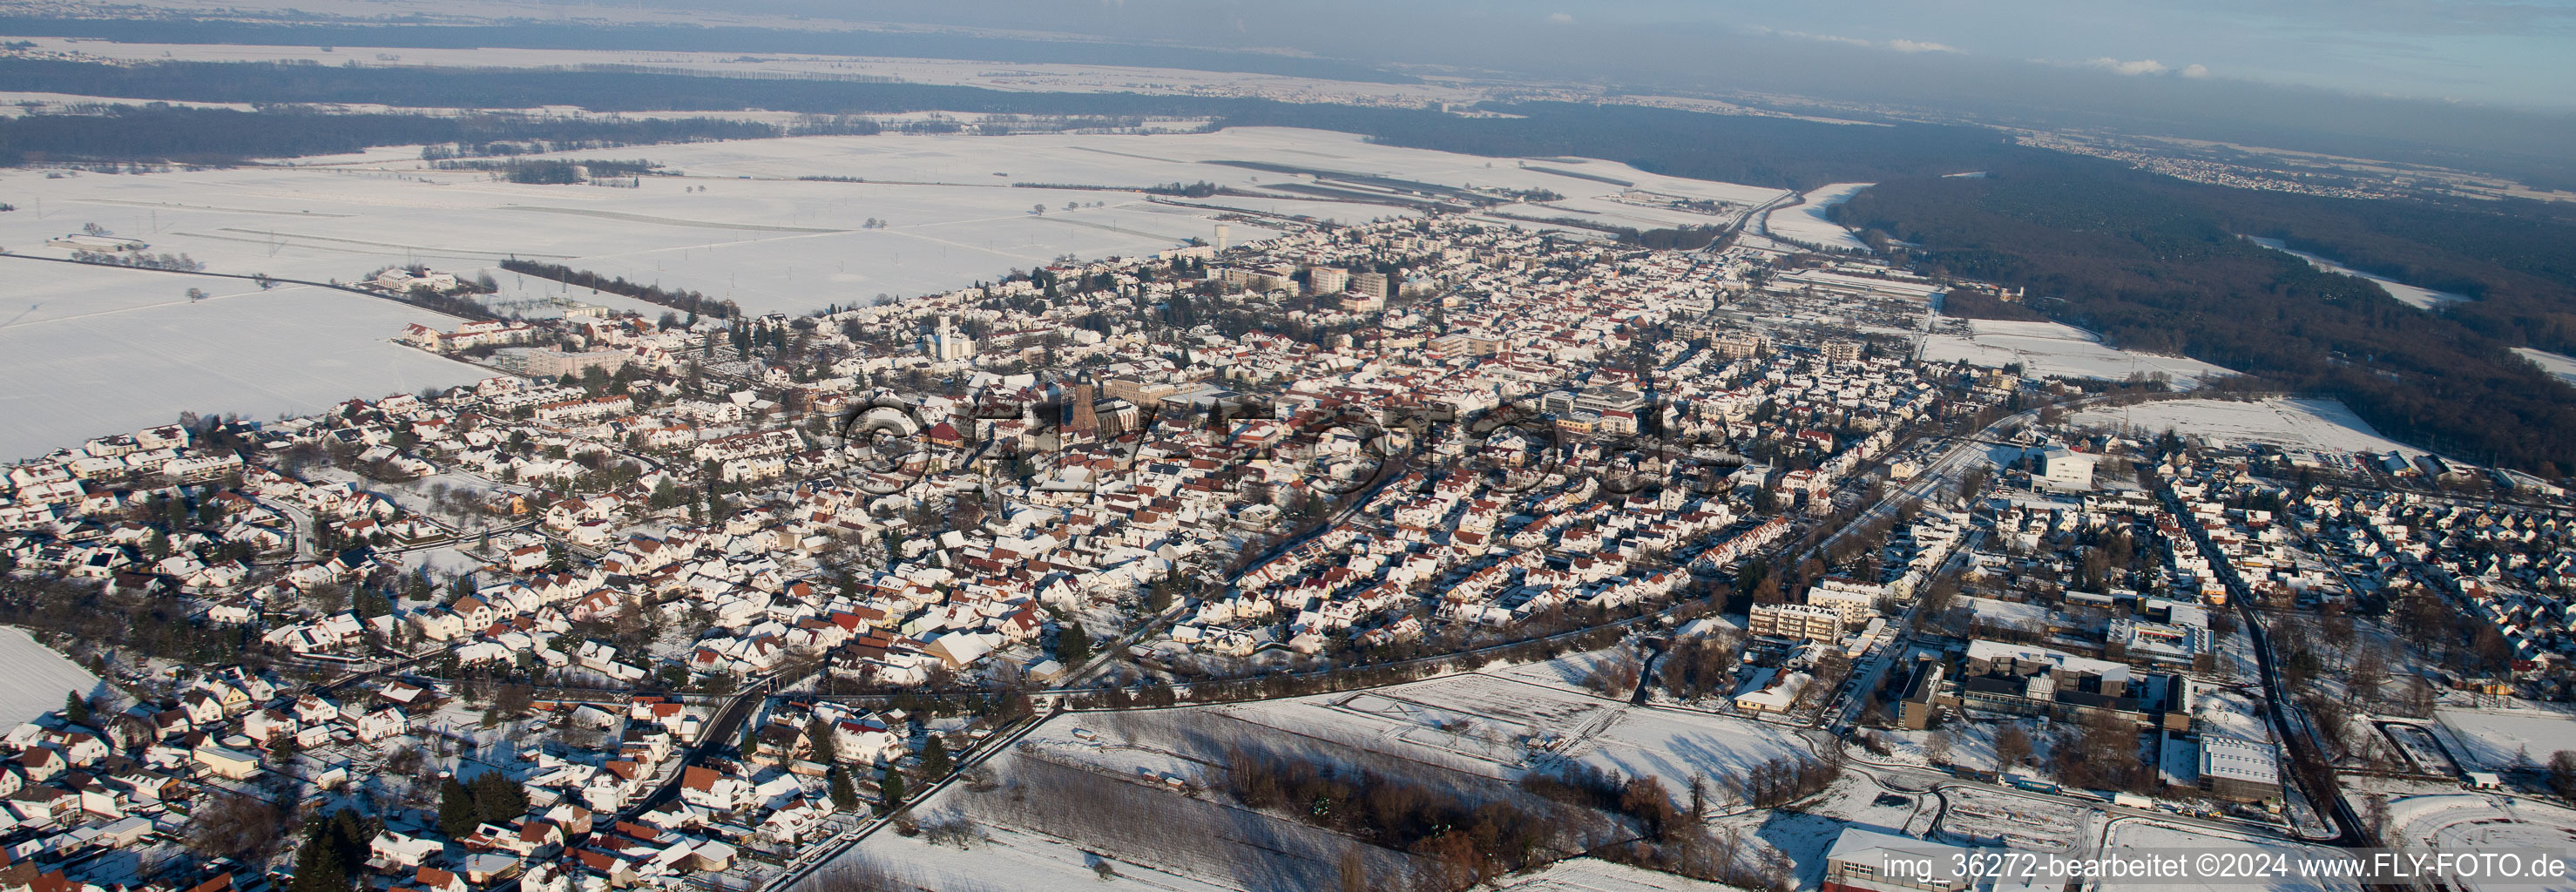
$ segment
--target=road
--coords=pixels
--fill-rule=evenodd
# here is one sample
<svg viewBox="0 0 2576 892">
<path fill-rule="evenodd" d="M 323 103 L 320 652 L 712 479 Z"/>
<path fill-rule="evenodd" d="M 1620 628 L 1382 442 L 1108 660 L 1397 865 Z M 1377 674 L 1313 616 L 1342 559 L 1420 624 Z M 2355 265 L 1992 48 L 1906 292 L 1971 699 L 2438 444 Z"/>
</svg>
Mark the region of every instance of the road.
<svg viewBox="0 0 2576 892">
<path fill-rule="evenodd" d="M 948 777 L 914 792 L 898 807 L 889 807 L 885 815 L 868 819 L 859 826 L 800 854 L 777 876 L 761 884 L 754 892 L 788 889 L 816 873 L 884 827 L 903 809 L 926 801 L 962 781 L 971 769 L 983 765 L 997 754 L 1008 750 L 1046 721 L 1061 713 L 1060 707 L 1045 714 L 1026 717 L 1003 733 L 994 735 L 968 749 Z"/>
<path fill-rule="evenodd" d="M 2292 769 L 2288 774 L 2303 796 L 2338 831 L 2332 838 L 2317 841 L 2348 847 L 2370 845 L 2361 821 L 2343 796 L 2331 768 L 2302 722 L 2296 721 L 2260 615 L 2252 609 L 2250 593 L 2228 560 L 2210 561 L 2227 589 L 2244 631 L 2250 635 L 2265 693 L 2267 713 L 2276 737 L 2286 745 Z M 2167 486 L 2156 487 L 2168 511 L 2183 519 L 2193 516 Z M 2222 555 L 2199 524 L 2184 524 L 2205 555 Z"/>
</svg>

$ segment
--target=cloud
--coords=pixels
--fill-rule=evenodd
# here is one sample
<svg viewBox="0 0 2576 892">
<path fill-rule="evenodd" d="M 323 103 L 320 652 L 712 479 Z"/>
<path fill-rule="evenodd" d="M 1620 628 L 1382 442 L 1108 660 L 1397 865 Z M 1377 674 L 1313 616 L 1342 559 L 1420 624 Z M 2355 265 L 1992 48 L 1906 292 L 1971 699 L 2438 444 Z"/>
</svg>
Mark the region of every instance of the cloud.
<svg viewBox="0 0 2576 892">
<path fill-rule="evenodd" d="M 1943 43 L 1899 38 L 1881 42 L 1839 35 L 1775 29 L 1759 26 L 1740 29 L 1746 33 L 1836 44 L 1864 48 L 1889 50 L 1911 54 L 1932 53 L 1966 54 L 1966 51 Z"/>
<path fill-rule="evenodd" d="M 1563 12 L 1554 12 L 1547 16 L 1547 21 L 1554 24 L 1568 24 L 1573 22 L 1574 18 L 1570 14 Z"/>
<path fill-rule="evenodd" d="M 1758 33 L 1774 35 L 1797 39 L 1841 44 L 1862 47 L 1875 47 L 1875 44 L 1867 40 L 1836 35 L 1820 34 L 1796 31 L 1759 28 Z"/>
<path fill-rule="evenodd" d="M 2100 57 L 2081 64 L 2108 70 L 2119 74 L 2132 76 L 2141 75 L 2164 74 L 2171 70 L 2167 66 L 2153 59 L 2145 59 L 2129 61 L 2119 60 L 2107 57 Z"/>
<path fill-rule="evenodd" d="M 2187 66 L 2179 71 L 2183 77 L 2197 79 L 2209 77 L 2210 73 L 2206 66 L 2195 63 Z"/>
</svg>

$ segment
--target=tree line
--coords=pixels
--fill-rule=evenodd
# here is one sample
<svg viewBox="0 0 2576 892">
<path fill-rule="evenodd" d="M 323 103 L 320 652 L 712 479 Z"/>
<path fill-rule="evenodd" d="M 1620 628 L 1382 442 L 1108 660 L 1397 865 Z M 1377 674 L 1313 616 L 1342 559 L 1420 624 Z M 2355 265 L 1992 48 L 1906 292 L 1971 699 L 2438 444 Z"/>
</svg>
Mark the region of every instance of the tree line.
<svg viewBox="0 0 2576 892">
<path fill-rule="evenodd" d="M 659 286 L 630 282 L 622 277 L 605 277 L 589 270 L 575 270 L 567 266 L 512 258 L 499 263 L 505 270 L 623 296 L 710 318 L 730 318 L 741 315 L 739 309 L 731 300 L 713 300 L 694 290 L 665 289 Z"/>
</svg>

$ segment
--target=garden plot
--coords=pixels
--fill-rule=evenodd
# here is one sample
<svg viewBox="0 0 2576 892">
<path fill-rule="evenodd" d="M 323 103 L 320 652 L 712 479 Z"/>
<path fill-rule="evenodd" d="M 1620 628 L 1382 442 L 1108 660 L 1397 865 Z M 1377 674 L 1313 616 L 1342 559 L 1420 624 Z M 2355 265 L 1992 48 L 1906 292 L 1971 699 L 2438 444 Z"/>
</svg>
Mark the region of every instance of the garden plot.
<svg viewBox="0 0 2576 892">
<path fill-rule="evenodd" d="M 2000 845 L 2011 849 L 2034 851 L 2064 851 L 2084 841 L 2081 830 L 2090 824 L 2094 810 L 2061 804 L 2053 800 L 2021 795 L 2003 790 L 1953 785 L 1943 789 L 1948 804 L 1938 823 L 1939 831 L 1954 841 L 1975 845 Z"/>
<path fill-rule="evenodd" d="M 1977 366 L 1998 368 L 2019 363 L 2026 375 L 2125 380 L 2133 375 L 2165 375 L 2176 389 L 2191 389 L 2204 377 L 2233 374 L 2233 370 L 2185 357 L 2164 356 L 2110 348 L 2089 332 L 2060 324 L 2023 322 L 1998 325 L 1990 320 L 1973 320 L 1978 326 L 1972 335 L 1949 333 L 1925 335 L 1920 359 L 1934 363 L 1963 362 Z"/>
<path fill-rule="evenodd" d="M 2260 443 L 2283 448 L 2327 452 L 2378 452 L 2399 451 L 2412 456 L 2422 452 L 2386 439 L 2337 400 L 2279 398 L 2252 402 L 2196 399 L 2148 402 L 2129 407 L 2088 409 L 2075 415 L 2076 424 L 2102 428 L 2156 432 L 2170 430 L 2222 444 Z"/>
<path fill-rule="evenodd" d="M 0 693 L 0 727 L 12 727 L 33 720 L 46 712 L 63 708 L 67 695 L 76 692 L 85 697 L 114 694 L 112 689 L 90 672 L 61 654 L 37 642 L 25 631 L 13 626 L 0 626 L 0 680 L 5 680 L 5 693 Z"/>
<path fill-rule="evenodd" d="M 2442 726 L 2451 732 L 2452 738 L 2460 744 L 2451 750 L 2471 770 L 2498 771 L 2540 767 L 2558 750 L 2576 748 L 2576 717 L 2558 710 L 2529 705 L 2513 710 L 2441 708 L 2434 713 Z"/>
<path fill-rule="evenodd" d="M 316 412 L 351 397 L 373 398 L 476 381 L 492 373 L 392 343 L 389 339 L 410 322 L 452 327 L 460 319 L 380 299 L 319 288 L 286 285 L 264 292 L 247 282 L 107 267 L 0 258 L 21 306 L 1 308 L 0 345 L 0 379 L 12 382 L 0 401 L 0 460 L 28 458 L 91 438 L 174 422 L 181 412 L 238 414 L 251 419 Z M 192 301 L 184 292 L 202 286 L 212 296 Z"/>
<path fill-rule="evenodd" d="M 2168 856 L 2216 850 L 2258 849 L 2310 860 L 2350 857 L 2337 849 L 2299 844 L 2275 838 L 2253 837 L 2141 819 L 2116 819 L 2104 845 L 2106 853 L 2151 849 Z M 2303 878 L 2295 875 L 2278 879 L 2238 879 L 2202 881 L 2161 878 L 2137 879 L 2104 879 L 2091 885 L 2098 892 L 2256 892 L 2359 892 L 2361 885 L 2354 879 Z"/>
</svg>

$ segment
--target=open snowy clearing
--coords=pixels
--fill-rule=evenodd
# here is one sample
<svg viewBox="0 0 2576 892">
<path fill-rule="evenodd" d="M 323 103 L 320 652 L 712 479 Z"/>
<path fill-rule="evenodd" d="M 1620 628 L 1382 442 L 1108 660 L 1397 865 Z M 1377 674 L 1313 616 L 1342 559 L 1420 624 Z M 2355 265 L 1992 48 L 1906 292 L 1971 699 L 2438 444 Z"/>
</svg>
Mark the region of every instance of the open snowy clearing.
<svg viewBox="0 0 2576 892">
<path fill-rule="evenodd" d="M 1828 219 L 1825 214 L 1833 207 L 1874 183 L 1835 183 L 1810 191 L 1799 204 L 1775 208 L 1765 214 L 1764 232 L 1777 239 L 1815 247 L 1835 249 L 1868 250 L 1868 245 L 1855 236 L 1853 232 Z"/>
<path fill-rule="evenodd" d="M 1927 362 L 1964 362 L 1975 366 L 1997 368 L 2020 363 L 2025 375 L 2079 377 L 2124 381 L 2133 375 L 2166 375 L 2176 389 L 2191 389 L 2205 376 L 2233 374 L 2232 370 L 2198 360 L 2115 349 L 2103 344 L 2091 333 L 2066 325 L 2043 322 L 1999 322 L 1991 320 L 1973 320 L 1973 335 L 1935 334 L 1924 336 L 1920 358 Z"/>
<path fill-rule="evenodd" d="M 0 727 L 14 727 L 64 706 L 66 695 L 76 691 L 85 697 L 107 694 L 111 691 L 93 674 L 61 654 L 37 642 L 25 631 L 13 626 L 0 626 L 0 682 L 5 682 L 5 690 L 0 690 Z"/>
<path fill-rule="evenodd" d="M 2089 409 L 2075 415 L 2075 423 L 2104 429 L 2137 431 L 2152 435 L 2170 429 L 2180 435 L 2231 445 L 2257 443 L 2283 448 L 2327 452 L 2403 452 L 2411 456 L 2422 453 L 2384 437 L 2337 400 L 2275 398 L 2254 402 L 2218 400 L 2172 400 L 2143 403 L 2126 407 Z"/>
<path fill-rule="evenodd" d="M 2152 849 L 2160 857 L 2189 857 L 2200 852 L 2257 849 L 2307 859 L 2345 857 L 2339 850 L 2272 839 L 2220 833 L 2137 819 L 2120 819 L 2114 824 L 2104 849 L 2109 853 Z M 2277 892 L 2356 892 L 2362 887 L 2353 879 L 2309 879 L 2294 875 L 2277 879 L 2248 878 L 2201 881 L 2160 878 L 2136 879 L 2104 879 L 2092 886 L 2102 892 L 2195 892 L 2202 889 L 2243 891 L 2268 889 Z"/>
<path fill-rule="evenodd" d="M 1745 778 L 1756 765 L 1775 760 L 1809 757 L 1811 753 L 1793 729 L 1750 720 L 1675 709 L 1649 710 L 1620 705 L 1606 726 L 1566 752 L 1567 757 L 1630 777 L 1655 776 L 1676 789 L 1685 787 L 1693 774 L 1714 779 L 1718 802 L 1740 801 L 1743 790 L 1729 781 Z"/>
<path fill-rule="evenodd" d="M 2391 795 L 2387 801 L 2390 843 L 2427 846 L 2439 851 L 2463 852 L 2523 850 L 2565 850 L 2576 843 L 2576 811 L 2534 800 L 2475 794 L 2435 794 L 2431 795 Z M 2564 892 L 2576 888 L 2576 878 L 2562 878 L 2558 883 L 2482 883 L 2472 879 L 2458 881 L 2469 889 L 2512 889 L 2536 892 Z"/>
<path fill-rule="evenodd" d="M 2514 710 L 2440 708 L 2434 714 L 2459 745 L 2452 753 L 2474 769 L 2493 771 L 2542 767 L 2556 750 L 2576 749 L 2576 715 L 2553 709 L 2528 707 Z"/>
<path fill-rule="evenodd" d="M 2378 285 L 2393 298 L 2419 309 L 2431 310 L 2444 303 L 2471 300 L 2468 296 L 2415 286 L 2384 277 L 2356 270 L 2320 256 L 2291 249 L 2281 240 L 2249 237 L 2249 240 L 2265 247 L 2301 258 L 2317 269 L 2365 279 Z"/>
<path fill-rule="evenodd" d="M 182 411 L 235 414 L 254 419 L 314 412 L 351 397 L 375 397 L 467 383 L 492 373 L 392 343 L 389 338 L 411 321 L 449 328 L 461 320 L 386 300 L 301 285 L 262 291 L 249 282 L 100 266 L 0 258 L 11 288 L 9 306 L 0 306 L 0 379 L 11 382 L 0 401 L 0 459 L 19 460 L 96 437 L 174 422 Z M 193 302 L 184 293 L 192 287 L 205 289 L 211 297 Z"/>
<path fill-rule="evenodd" d="M 1522 877 L 1497 880 L 1495 885 L 1496 892 L 1720 892 L 1731 887 L 1579 856 Z"/>
<path fill-rule="evenodd" d="M 1681 198 L 1756 204 L 1780 194 L 1774 190 L 1658 176 L 1609 162 L 1563 159 L 1525 162 L 1374 145 L 1349 134 L 1278 128 L 1238 128 L 1206 134 L 798 137 L 562 153 L 568 159 L 645 157 L 685 176 L 643 177 L 634 188 L 510 184 L 481 171 L 441 171 L 375 151 L 356 159 L 300 159 L 295 166 L 125 176 L 84 174 L 52 179 L 33 171 L 0 174 L 0 187 L 33 212 L 0 216 L 0 245 L 39 256 L 66 256 L 42 243 L 93 222 L 158 253 L 187 253 L 215 271 L 353 281 L 383 266 L 414 262 L 470 274 L 513 256 L 559 263 L 735 301 L 751 312 L 797 311 L 947 290 L 1066 257 L 1134 256 L 1216 236 L 1217 217 L 1247 213 L 1358 221 L 1411 213 L 1395 204 L 1329 200 L 1289 191 L 1165 201 L 1138 191 L 1153 184 L 1202 181 L 1246 191 L 1316 183 L 1314 175 L 1246 167 L 1238 162 L 1464 187 L 1551 190 L 1621 225 L 1677 222 L 1692 215 L 1607 201 L 1629 187 L 1547 171 L 1570 171 Z M 1235 219 L 1227 236 L 1237 244 L 1276 234 L 1252 219 Z M 1530 217 L 1579 216 L 1566 208 L 1508 204 L 1496 210 Z M 857 178 L 865 182 L 817 182 L 798 177 Z"/>
<path fill-rule="evenodd" d="M 2576 357 L 2525 347 L 2513 348 L 2513 352 L 2530 361 L 2554 377 L 2571 384 L 2576 384 Z"/>
</svg>

